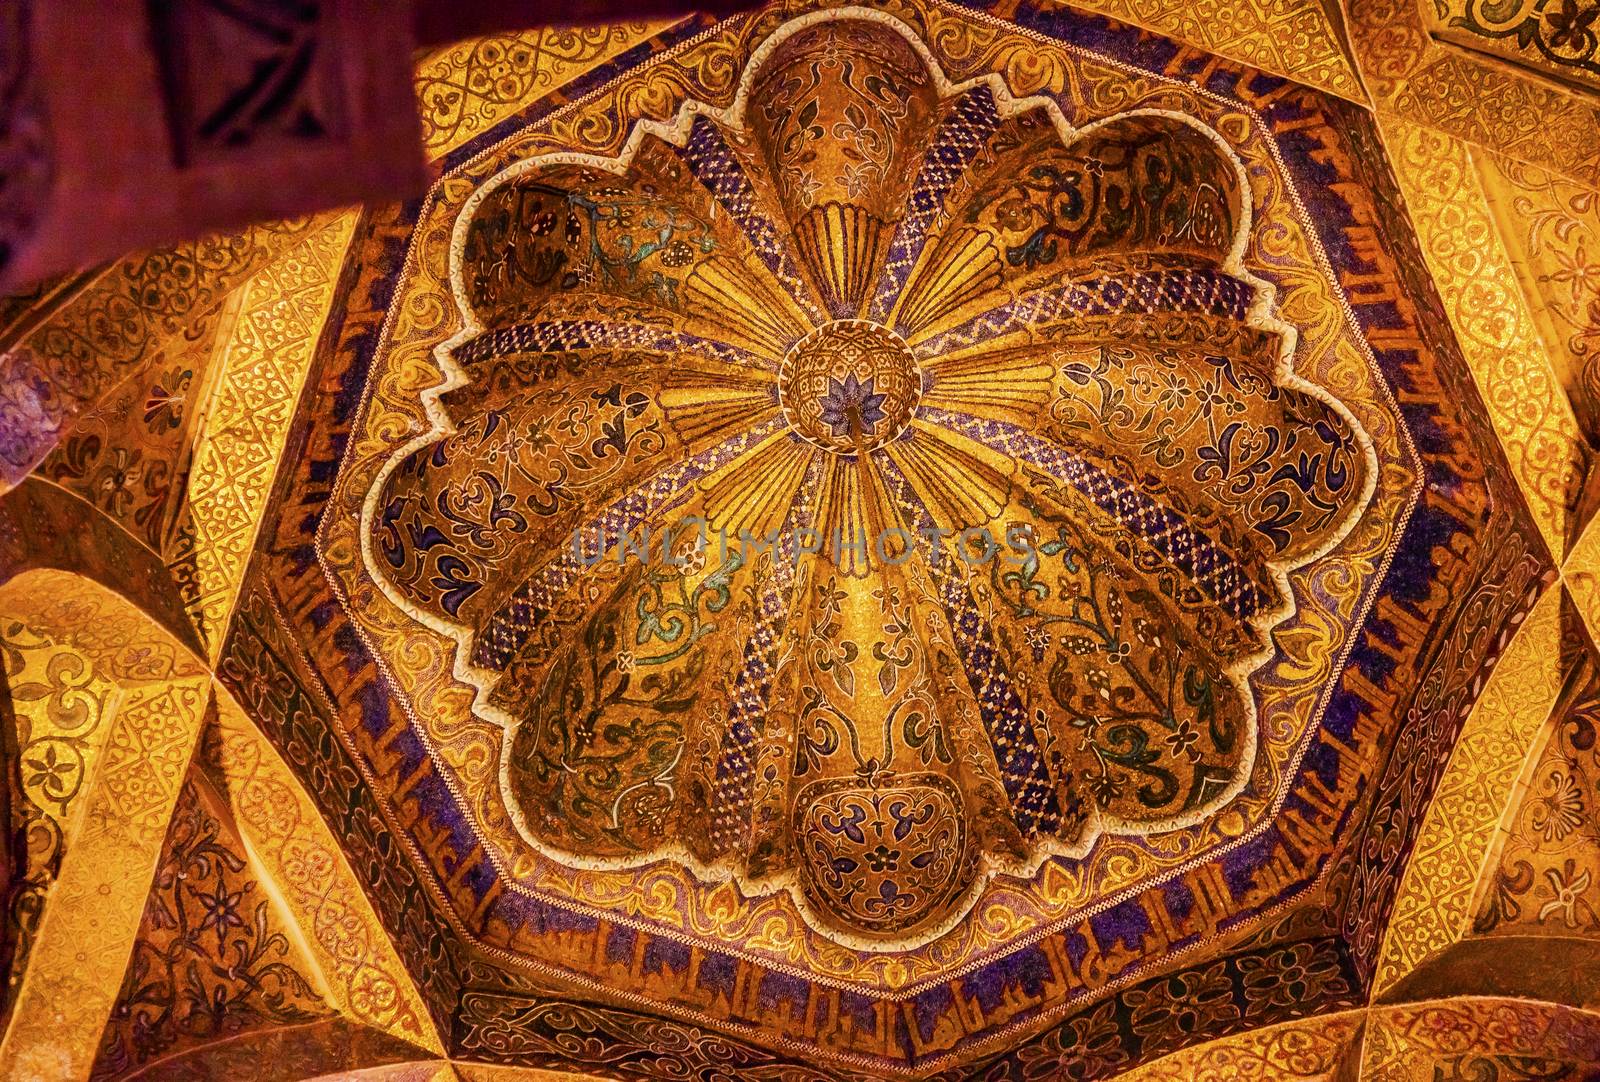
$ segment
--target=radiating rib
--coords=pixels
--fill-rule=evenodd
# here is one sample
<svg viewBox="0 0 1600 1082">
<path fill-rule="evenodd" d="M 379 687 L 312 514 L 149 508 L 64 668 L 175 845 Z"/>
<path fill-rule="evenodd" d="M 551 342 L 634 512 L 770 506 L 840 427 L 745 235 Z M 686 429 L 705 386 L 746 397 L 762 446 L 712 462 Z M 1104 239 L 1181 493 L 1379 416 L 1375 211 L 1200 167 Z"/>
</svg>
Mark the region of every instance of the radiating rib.
<svg viewBox="0 0 1600 1082">
<path fill-rule="evenodd" d="M 751 836 L 751 818 L 757 787 L 756 767 L 762 744 L 785 726 L 784 718 L 773 723 L 772 689 L 786 630 L 796 621 L 804 622 L 809 616 L 794 594 L 800 555 L 794 549 L 799 530 L 813 528 L 817 520 L 815 506 L 816 476 L 826 455 L 813 455 L 780 532 L 780 542 L 772 556 L 769 572 L 761 578 L 752 628 L 743 648 L 743 658 L 716 755 L 713 796 L 709 808 L 708 855 L 714 859 L 734 854 L 743 855 Z"/>
<path fill-rule="evenodd" d="M 726 534 L 732 543 L 748 535 L 753 538 L 770 538 L 790 512 L 797 491 L 816 450 L 785 431 L 778 431 L 758 447 L 701 480 L 700 486 L 705 493 L 704 506 L 709 529 Z"/>
<path fill-rule="evenodd" d="M 776 366 L 771 359 L 741 347 L 660 326 L 636 322 L 616 322 L 592 319 L 550 319 L 501 326 L 485 332 L 456 347 L 451 356 L 462 365 L 475 365 L 495 357 L 518 353 L 552 353 L 594 348 L 625 348 L 655 351 L 669 356 L 686 354 L 722 363 L 763 371 L 775 370 Z"/>
<path fill-rule="evenodd" d="M 885 231 L 883 220 L 859 207 L 850 204 L 828 203 L 814 208 L 794 222 L 792 231 L 797 249 L 819 279 L 831 314 L 835 318 L 854 318 L 859 311 L 882 251 Z"/>
<path fill-rule="evenodd" d="M 698 482 L 752 451 L 784 433 L 786 426 L 776 417 L 760 427 L 735 435 L 709 450 L 667 466 L 608 504 L 601 512 L 580 525 L 575 532 L 583 556 L 613 549 L 619 539 L 683 501 Z M 553 558 L 529 574 L 489 619 L 478 636 L 472 660 L 479 667 L 498 671 L 524 642 L 535 620 L 550 610 L 557 599 L 581 579 L 588 565 L 565 544 Z"/>
<path fill-rule="evenodd" d="M 1210 598 L 1242 621 L 1277 604 L 1276 592 L 1214 540 L 1190 526 L 1178 512 L 1152 500 L 1135 485 L 1116 476 L 1081 457 L 1010 423 L 988 420 L 926 406 L 918 411 L 919 420 L 956 431 L 1033 467 L 1078 491 L 1121 527 L 1128 530 L 1157 551 Z"/>
<path fill-rule="evenodd" d="M 898 225 L 867 308 L 867 317 L 886 324 L 929 240 L 933 226 L 947 214 L 946 199 L 999 126 L 999 118 L 991 90 L 986 85 L 973 88 L 962 95 L 947 112 L 924 153 L 920 168 L 907 200 L 907 212 Z"/>
<path fill-rule="evenodd" d="M 993 348 L 962 358 L 938 359 L 923 366 L 932 378 L 932 385 L 923 393 L 922 404 L 980 416 L 992 416 L 1031 426 L 1049 405 L 1055 393 L 1056 366 L 1040 358 L 1043 351 L 1037 344 L 1028 343 L 1018 346 Z"/>
<path fill-rule="evenodd" d="M 936 325 L 907 338 L 920 357 L 935 357 L 957 353 L 1022 329 L 1045 326 L 1056 320 L 1127 313 L 1149 314 L 1174 311 L 1204 313 L 1243 321 L 1254 292 L 1249 283 L 1218 271 L 1192 267 L 1170 267 L 1145 270 L 1133 270 L 1035 290 L 943 329 Z"/>
<path fill-rule="evenodd" d="M 987 527 L 1005 504 L 1014 465 L 1009 458 L 964 435 L 915 419 L 907 436 L 886 446 L 883 451 L 912 486 L 922 507 L 932 516 L 936 524 L 956 531 Z"/>
<path fill-rule="evenodd" d="M 704 116 L 697 115 L 692 122 L 690 138 L 680 152 L 691 171 L 739 226 L 754 252 L 799 307 L 818 325 L 829 318 L 819 306 L 818 299 L 795 263 L 786 242 L 772 223 L 781 219 L 781 207 L 765 206 L 766 198 L 753 182 L 742 162 L 715 123 Z"/>
<path fill-rule="evenodd" d="M 1053 778 L 1044 754 L 1044 739 L 1026 714 L 1000 662 L 992 630 L 975 605 L 966 586 L 964 572 L 954 567 L 954 557 L 944 556 L 929 561 L 946 615 L 956 639 L 956 651 L 973 692 L 1008 801 L 1010 814 L 1023 836 L 1031 840 L 1044 836 L 1076 837 L 1082 826 L 1082 817 L 1075 813 L 1073 802 L 1063 806 L 1062 791 L 1071 792 L 1071 778 Z M 930 530 L 940 525 L 919 501 L 912 486 L 891 461 L 882 465 L 884 481 L 903 520 L 916 523 L 916 530 Z"/>
<path fill-rule="evenodd" d="M 686 278 L 683 288 L 687 297 L 698 303 L 700 317 L 708 322 L 719 322 L 730 331 L 744 338 L 766 356 L 781 358 L 809 327 L 786 296 L 772 283 L 764 280 L 764 272 L 750 274 L 748 266 L 736 268 L 722 261 L 710 261 L 697 267 Z"/>
</svg>

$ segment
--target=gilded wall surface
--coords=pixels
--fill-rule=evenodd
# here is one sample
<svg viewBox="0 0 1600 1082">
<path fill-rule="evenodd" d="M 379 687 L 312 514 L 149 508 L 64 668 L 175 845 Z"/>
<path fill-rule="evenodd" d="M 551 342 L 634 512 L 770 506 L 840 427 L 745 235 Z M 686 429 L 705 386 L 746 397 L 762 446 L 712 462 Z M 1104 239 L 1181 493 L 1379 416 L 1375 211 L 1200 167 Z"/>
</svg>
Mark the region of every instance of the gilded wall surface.
<svg viewBox="0 0 1600 1082">
<path fill-rule="evenodd" d="M 14 1078 L 1260 1079 L 1587 1079 L 1600 1072 L 1599 500 L 1600 392 L 1600 9 L 1570 0 L 1511 8 L 1398 0 L 1177 4 L 796 0 L 735 15 L 499 34 L 420 55 L 415 86 L 432 184 L 418 199 L 254 226 L 41 285 L 0 305 L 0 610 L 8 869 L 1 1073 Z"/>
</svg>

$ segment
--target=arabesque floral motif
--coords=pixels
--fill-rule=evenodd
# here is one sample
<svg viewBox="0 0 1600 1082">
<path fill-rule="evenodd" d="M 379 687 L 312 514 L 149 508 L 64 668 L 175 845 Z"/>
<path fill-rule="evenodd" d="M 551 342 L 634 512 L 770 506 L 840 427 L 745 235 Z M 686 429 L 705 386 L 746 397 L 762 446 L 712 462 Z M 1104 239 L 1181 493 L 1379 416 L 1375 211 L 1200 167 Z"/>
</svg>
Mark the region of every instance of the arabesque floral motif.
<svg viewBox="0 0 1600 1082">
<path fill-rule="evenodd" d="M 305 963 L 280 927 L 283 915 L 253 877 L 238 834 L 207 805 L 206 784 L 191 773 L 180 796 L 121 990 L 105 1031 L 93 1078 L 119 1077 L 166 1055 L 245 1032 L 312 1021 L 332 1012 L 299 968 Z"/>
</svg>

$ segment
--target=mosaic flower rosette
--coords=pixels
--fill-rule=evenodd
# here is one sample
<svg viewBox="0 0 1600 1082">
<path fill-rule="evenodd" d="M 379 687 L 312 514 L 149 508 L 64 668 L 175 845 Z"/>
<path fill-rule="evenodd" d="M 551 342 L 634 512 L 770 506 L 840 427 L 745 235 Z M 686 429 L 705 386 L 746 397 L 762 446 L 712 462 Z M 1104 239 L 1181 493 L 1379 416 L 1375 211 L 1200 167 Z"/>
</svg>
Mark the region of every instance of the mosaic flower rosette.
<svg viewBox="0 0 1600 1082">
<path fill-rule="evenodd" d="M 1416 487 L 1409 449 L 1267 138 L 1245 109 L 966 13 L 910 6 L 734 20 L 492 145 L 444 176 L 421 213 L 336 495 L 348 512 L 325 522 L 322 561 L 375 652 L 396 673 L 415 727 L 507 884 L 477 920 L 484 938 L 515 948 L 531 905 L 607 912 L 840 979 L 901 987 L 1005 949 L 1246 841 L 1281 807 L 1305 737 Z M 648 560 L 593 557 L 619 541 L 679 531 Z M 694 547 L 685 522 L 774 544 Z M 1017 542 L 985 557 L 962 548 L 961 530 Z M 837 544 L 895 533 L 910 547 Z"/>
</svg>

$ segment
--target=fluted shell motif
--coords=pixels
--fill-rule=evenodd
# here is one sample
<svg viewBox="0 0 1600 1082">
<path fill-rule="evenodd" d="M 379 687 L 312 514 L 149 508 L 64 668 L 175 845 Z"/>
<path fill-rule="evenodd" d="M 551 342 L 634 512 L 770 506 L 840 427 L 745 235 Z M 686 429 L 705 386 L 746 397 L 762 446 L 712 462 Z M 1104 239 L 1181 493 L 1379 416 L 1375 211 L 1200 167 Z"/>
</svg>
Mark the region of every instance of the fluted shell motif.
<svg viewBox="0 0 1600 1082">
<path fill-rule="evenodd" d="M 617 162 L 557 154 L 523 162 L 486 185 L 462 212 L 453 272 L 470 328 L 447 347 L 464 379 L 441 400 L 455 430 L 404 459 L 380 492 L 370 530 L 380 570 L 412 606 L 461 631 L 466 667 L 482 684 L 479 712 L 506 727 L 500 776 L 506 803 L 527 841 L 569 862 L 621 868 L 667 858 L 738 879 L 747 892 L 789 888 L 812 925 L 845 941 L 888 947 L 939 934 L 967 910 L 989 873 L 1027 874 L 1045 855 L 1082 855 L 1100 832 L 1166 831 L 1204 818 L 1241 787 L 1254 755 L 1256 714 L 1247 680 L 1291 602 L 1284 575 L 1334 544 L 1371 491 L 1369 453 L 1346 410 L 1292 374 L 1288 329 L 1270 319 L 1270 292 L 1243 269 L 1249 193 L 1223 139 L 1183 116 L 1131 113 L 1073 132 L 1048 102 L 1012 100 L 997 77 L 950 86 L 906 35 L 875 21 L 821 20 L 758 52 L 730 109 L 687 108 L 675 125 L 646 129 Z M 649 529 L 650 558 L 632 555 Z"/>
</svg>

